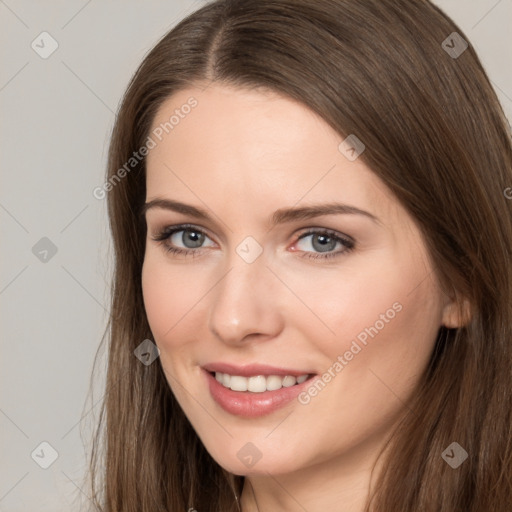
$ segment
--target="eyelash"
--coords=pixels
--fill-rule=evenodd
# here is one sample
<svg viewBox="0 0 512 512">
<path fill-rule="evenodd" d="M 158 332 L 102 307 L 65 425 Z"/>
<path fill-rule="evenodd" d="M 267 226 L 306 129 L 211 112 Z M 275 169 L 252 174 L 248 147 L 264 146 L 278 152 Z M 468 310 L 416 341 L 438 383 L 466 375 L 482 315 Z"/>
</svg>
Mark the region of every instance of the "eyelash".
<svg viewBox="0 0 512 512">
<path fill-rule="evenodd" d="M 166 227 L 154 236 L 151 239 L 162 244 L 166 252 L 177 255 L 182 255 L 195 257 L 199 256 L 200 248 L 194 249 L 184 249 L 168 245 L 166 241 L 174 234 L 181 231 L 193 231 L 204 235 L 210 238 L 206 232 L 199 228 L 191 224 L 183 224 L 179 225 Z M 297 242 L 302 239 L 308 236 L 317 234 L 328 235 L 329 238 L 344 245 L 344 249 L 340 251 L 324 253 L 314 253 L 306 251 L 299 257 L 314 259 L 322 259 L 326 260 L 335 257 L 348 254 L 355 249 L 355 244 L 351 239 L 342 236 L 336 232 L 328 229 L 324 229 L 310 230 L 302 234 L 298 237 Z"/>
</svg>

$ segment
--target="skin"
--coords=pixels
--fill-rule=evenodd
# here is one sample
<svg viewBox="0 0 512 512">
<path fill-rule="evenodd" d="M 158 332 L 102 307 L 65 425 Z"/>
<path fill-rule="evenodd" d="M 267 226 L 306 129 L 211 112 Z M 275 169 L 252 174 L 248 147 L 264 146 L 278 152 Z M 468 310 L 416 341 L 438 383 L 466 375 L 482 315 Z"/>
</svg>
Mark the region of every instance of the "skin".
<svg viewBox="0 0 512 512">
<path fill-rule="evenodd" d="M 383 443 L 412 394 L 430 358 L 439 326 L 459 326 L 454 301 L 441 290 L 417 225 L 381 181 L 359 158 L 352 162 L 337 148 L 344 138 L 305 106 L 272 92 L 234 88 L 214 83 L 205 90 L 191 87 L 168 98 L 155 117 L 153 128 L 164 122 L 193 95 L 199 103 L 147 156 L 147 201 L 157 198 L 173 199 L 208 210 L 212 218 L 207 221 L 160 208 L 147 210 L 148 235 L 142 276 L 145 307 L 161 363 L 172 391 L 210 454 L 225 470 L 247 476 L 241 500 L 244 512 L 278 510 L 310 512 L 334 510 L 362 512 L 370 483 L 370 472 Z M 396 302 L 403 307 L 306 406 L 295 400 L 273 413 L 255 419 L 228 414 L 211 398 L 199 367 L 217 360 L 242 365 L 256 362 L 323 373 L 348 350 L 358 334 L 374 324 Z M 336 201 L 370 212 L 379 222 L 357 214 L 325 215 L 270 227 L 270 217 L 275 210 Z M 203 246 L 192 257 L 167 253 L 163 242 L 152 240 L 162 228 L 188 222 L 207 233 Z M 305 254 L 322 255 L 313 235 L 298 240 L 309 228 L 334 230 L 355 240 L 354 250 L 325 260 L 305 258 Z M 249 235 L 255 239 L 264 251 L 252 264 L 238 256 L 236 247 Z M 249 469 L 236 455 L 247 442 L 252 442 L 263 456 Z M 182 231 L 166 242 L 185 249 Z M 340 242 L 326 252 L 344 251 Z"/>
</svg>

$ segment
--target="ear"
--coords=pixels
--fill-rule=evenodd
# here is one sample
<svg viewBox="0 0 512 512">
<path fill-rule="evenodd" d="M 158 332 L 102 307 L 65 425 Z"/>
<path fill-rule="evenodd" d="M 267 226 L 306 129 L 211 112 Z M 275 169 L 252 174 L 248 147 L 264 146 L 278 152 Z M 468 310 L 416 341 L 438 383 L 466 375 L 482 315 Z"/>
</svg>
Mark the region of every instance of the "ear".
<svg viewBox="0 0 512 512">
<path fill-rule="evenodd" d="M 443 310 L 442 319 L 442 325 L 448 328 L 459 328 L 465 326 L 470 322 L 472 314 L 469 300 L 464 297 L 456 297 L 447 297 Z"/>
</svg>

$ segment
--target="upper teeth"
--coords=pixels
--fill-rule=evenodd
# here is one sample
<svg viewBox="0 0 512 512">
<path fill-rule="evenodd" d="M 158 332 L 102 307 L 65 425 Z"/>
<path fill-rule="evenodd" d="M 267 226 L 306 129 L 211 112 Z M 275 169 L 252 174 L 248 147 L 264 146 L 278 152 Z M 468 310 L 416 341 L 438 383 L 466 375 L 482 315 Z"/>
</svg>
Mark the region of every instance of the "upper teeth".
<svg viewBox="0 0 512 512">
<path fill-rule="evenodd" d="M 227 388 L 237 391 L 262 392 L 267 391 L 277 390 L 283 387 L 289 387 L 304 382 L 308 377 L 307 373 L 298 377 L 287 375 L 289 376 L 282 376 L 272 375 L 268 376 L 260 375 L 251 377 L 233 376 L 225 373 L 215 372 L 215 377 L 217 381 Z"/>
</svg>

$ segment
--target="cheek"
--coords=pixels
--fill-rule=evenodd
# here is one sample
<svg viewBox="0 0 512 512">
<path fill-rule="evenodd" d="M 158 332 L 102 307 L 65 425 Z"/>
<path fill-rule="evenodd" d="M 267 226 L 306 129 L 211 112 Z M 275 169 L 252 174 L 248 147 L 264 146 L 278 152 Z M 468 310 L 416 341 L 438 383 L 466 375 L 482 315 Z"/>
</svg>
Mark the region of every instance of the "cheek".
<svg viewBox="0 0 512 512">
<path fill-rule="evenodd" d="M 373 327 L 382 333 L 392 325 L 396 329 L 400 326 L 407 326 L 407 318 L 414 324 L 420 333 L 433 323 L 440 322 L 439 307 L 439 296 L 430 267 L 420 252 L 398 247 L 394 250 L 385 249 L 367 252 L 367 254 L 343 261 L 329 272 L 324 269 L 317 270 L 311 279 L 303 280 L 298 276 L 292 281 L 294 288 L 298 293 L 323 322 L 331 328 L 331 341 L 355 338 L 361 332 L 374 331 Z"/>
<path fill-rule="evenodd" d="M 344 374 L 343 385 L 353 387 L 357 394 L 372 394 L 372 386 L 376 385 L 377 375 L 382 375 L 386 382 L 405 388 L 415 381 L 428 362 L 441 321 L 440 297 L 432 275 L 421 258 L 413 258 L 409 255 L 400 259 L 395 254 L 382 253 L 354 263 L 349 263 L 330 273 L 324 270 L 307 282 L 290 278 L 291 286 L 310 308 L 310 313 L 298 305 L 294 318 L 305 338 L 314 342 L 316 350 L 323 353 L 326 371 L 338 361 L 338 365 L 331 372 Z"/>
<path fill-rule="evenodd" d="M 337 286 L 337 291 L 329 290 L 329 301 L 320 294 L 310 295 L 309 299 L 316 302 L 317 312 L 323 312 L 323 320 L 337 333 L 328 337 L 319 335 L 318 323 L 314 328 L 303 325 L 308 339 L 315 342 L 315 348 L 323 353 L 325 364 L 319 377 L 322 381 L 304 393 L 300 399 L 305 408 L 303 423 L 313 428 L 319 424 L 326 425 L 326 436 L 338 439 L 340 428 L 344 433 L 345 441 L 333 442 L 340 450 L 347 439 L 352 444 L 359 442 L 392 424 L 412 394 L 429 360 L 439 326 L 440 315 L 435 285 L 415 266 L 402 266 L 399 271 L 388 266 L 387 272 L 373 271 L 353 279 L 348 278 Z M 322 450 L 321 441 L 317 449 Z"/>
<path fill-rule="evenodd" d="M 144 305 L 148 321 L 154 340 L 160 351 L 160 362 L 169 385 L 180 404 L 186 403 L 186 392 L 183 396 L 183 386 L 177 383 L 186 382 L 183 373 L 188 366 L 187 362 L 189 358 L 189 344 L 188 340 L 193 339 L 193 329 L 189 322 L 191 311 L 198 302 L 203 294 L 194 280 L 191 281 L 178 265 L 170 265 L 165 259 L 165 254 L 161 255 L 156 250 L 148 250 L 146 254 L 142 270 L 142 286 Z"/>
<path fill-rule="evenodd" d="M 377 322 L 379 330 L 383 329 L 381 315 L 385 315 L 385 320 L 392 320 L 399 314 L 397 310 L 402 308 L 396 303 L 403 303 L 407 294 L 413 289 L 414 275 L 406 275 L 408 271 L 390 264 L 391 256 L 382 251 L 376 251 L 364 257 L 350 257 L 329 268 L 309 268 L 307 278 L 304 271 L 282 269 L 283 279 L 289 286 L 299 300 L 290 298 L 290 305 L 293 299 L 295 306 L 288 310 L 301 325 L 308 338 L 316 341 L 331 354 L 333 349 L 343 349 L 346 343 Z"/>
<path fill-rule="evenodd" d="M 159 339 L 164 332 L 171 327 L 171 323 L 170 312 L 174 310 L 174 304 L 168 302 L 173 300 L 174 294 L 168 293 L 169 287 L 168 276 L 161 270 L 152 257 L 146 254 L 142 270 L 142 288 L 144 304 L 150 327 L 155 338 Z"/>
<path fill-rule="evenodd" d="M 178 266 L 169 265 L 162 256 L 152 250 L 147 251 L 142 270 L 142 286 L 144 305 L 150 327 L 156 342 L 160 346 L 164 340 L 174 340 L 172 334 L 175 330 L 177 325 L 181 325 L 184 318 L 187 313 L 201 297 L 201 291 L 196 282 L 188 280 Z"/>
</svg>

